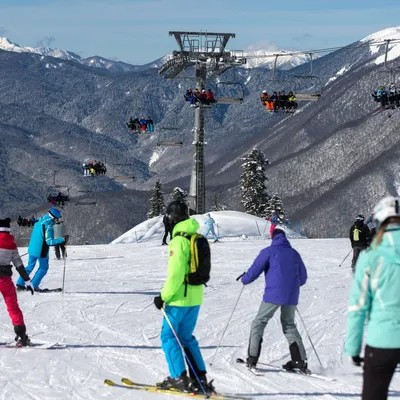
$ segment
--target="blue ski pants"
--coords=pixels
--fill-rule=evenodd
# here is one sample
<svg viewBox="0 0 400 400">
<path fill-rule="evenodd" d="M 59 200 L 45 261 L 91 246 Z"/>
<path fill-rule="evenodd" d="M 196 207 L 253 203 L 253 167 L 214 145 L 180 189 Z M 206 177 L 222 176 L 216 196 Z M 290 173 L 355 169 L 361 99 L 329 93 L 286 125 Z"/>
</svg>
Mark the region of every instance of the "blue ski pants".
<svg viewBox="0 0 400 400">
<path fill-rule="evenodd" d="M 165 312 L 187 355 L 197 375 L 200 371 L 205 373 L 206 369 L 204 361 L 197 341 L 193 333 L 198 317 L 200 306 L 183 307 L 169 306 L 165 306 Z M 186 370 L 185 359 L 182 351 L 177 340 L 165 317 L 163 320 L 161 335 L 162 348 L 165 354 L 167 361 L 171 378 L 177 378 Z M 194 376 L 191 368 L 189 365 L 189 372 L 191 376 Z"/>
<path fill-rule="evenodd" d="M 49 256 L 41 258 L 36 257 L 29 254 L 28 264 L 26 268 L 26 272 L 27 272 L 29 276 L 35 267 L 37 260 L 39 263 L 39 267 L 34 276 L 31 280 L 34 288 L 38 288 L 42 280 L 47 273 L 49 266 Z M 17 281 L 17 285 L 25 286 L 25 284 L 22 278 L 20 276 Z"/>
<path fill-rule="evenodd" d="M 206 232 L 204 236 L 207 238 L 208 234 L 211 232 L 214 238 L 214 240 L 218 240 L 218 237 L 215 232 L 214 227 L 213 225 L 209 226 L 208 225 Z"/>
</svg>

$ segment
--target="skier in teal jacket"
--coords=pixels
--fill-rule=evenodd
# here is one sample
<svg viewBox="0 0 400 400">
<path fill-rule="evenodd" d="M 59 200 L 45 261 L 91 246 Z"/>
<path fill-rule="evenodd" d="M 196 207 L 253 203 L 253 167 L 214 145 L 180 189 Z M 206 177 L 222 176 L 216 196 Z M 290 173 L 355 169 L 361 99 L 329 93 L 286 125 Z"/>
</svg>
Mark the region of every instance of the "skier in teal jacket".
<svg viewBox="0 0 400 400">
<path fill-rule="evenodd" d="M 397 366 L 400 362 L 400 298 L 399 294 L 400 284 L 400 221 L 399 198 L 386 197 L 377 204 L 374 210 L 374 218 L 378 231 L 369 249 L 363 251 L 357 261 L 354 279 L 350 297 L 347 325 L 347 335 L 345 347 L 345 353 L 351 357 L 355 365 L 359 366 L 364 363 L 364 358 L 360 357 L 365 321 L 368 325 L 366 339 L 364 373 L 362 400 L 386 400 L 390 382 Z"/>
<path fill-rule="evenodd" d="M 54 238 L 54 222 L 60 218 L 61 218 L 61 212 L 55 208 L 51 208 L 48 213 L 40 218 L 35 224 L 31 236 L 28 249 L 29 258 L 27 267 L 25 268 L 28 275 L 32 272 L 35 267 L 37 260 L 39 263 L 39 267 L 32 279 L 32 284 L 35 291 L 40 291 L 39 285 L 44 277 L 47 273 L 49 266 L 49 246 L 54 246 L 60 244 L 65 243 L 67 236 L 64 238 Z M 25 284 L 22 278 L 20 277 L 17 282 L 17 290 L 25 290 Z"/>
</svg>

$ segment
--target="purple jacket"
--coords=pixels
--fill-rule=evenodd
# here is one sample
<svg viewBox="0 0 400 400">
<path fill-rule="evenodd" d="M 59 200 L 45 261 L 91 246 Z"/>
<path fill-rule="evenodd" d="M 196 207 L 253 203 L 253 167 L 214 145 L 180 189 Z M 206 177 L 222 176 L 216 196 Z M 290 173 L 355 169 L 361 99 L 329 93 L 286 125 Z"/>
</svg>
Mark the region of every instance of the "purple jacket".
<svg viewBox="0 0 400 400">
<path fill-rule="evenodd" d="M 300 287 L 306 283 L 307 277 L 307 271 L 299 253 L 293 249 L 284 234 L 279 234 L 274 237 L 270 246 L 262 250 L 254 261 L 251 267 L 241 278 L 242 283 L 246 285 L 254 281 L 264 272 L 265 276 L 265 289 L 263 297 L 264 302 L 282 305 L 298 305 Z"/>
</svg>

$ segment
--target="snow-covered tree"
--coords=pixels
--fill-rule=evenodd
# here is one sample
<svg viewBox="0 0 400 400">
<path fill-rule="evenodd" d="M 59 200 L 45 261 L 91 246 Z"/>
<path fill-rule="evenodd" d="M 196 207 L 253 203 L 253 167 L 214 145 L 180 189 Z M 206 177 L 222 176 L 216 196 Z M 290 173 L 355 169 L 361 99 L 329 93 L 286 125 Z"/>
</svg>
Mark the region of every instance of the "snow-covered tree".
<svg viewBox="0 0 400 400">
<path fill-rule="evenodd" d="M 147 214 L 148 219 L 161 215 L 163 215 L 165 211 L 164 196 L 161 183 L 158 179 L 153 190 L 152 196 L 150 199 L 150 209 L 148 213 Z"/>
<path fill-rule="evenodd" d="M 287 221 L 285 217 L 285 212 L 282 200 L 279 195 L 276 193 L 271 197 L 270 197 L 267 203 L 267 207 L 265 213 L 266 217 L 271 217 L 276 209 L 277 213 L 278 211 L 279 223 L 287 222 Z"/>
<path fill-rule="evenodd" d="M 184 190 L 178 187 L 175 187 L 172 192 L 171 196 L 174 202 L 175 201 L 180 201 L 180 200 L 186 203 L 188 203 L 188 198 L 187 200 L 188 193 Z"/>
<path fill-rule="evenodd" d="M 266 209 L 269 198 L 266 188 L 265 182 L 267 179 L 265 175 L 265 166 L 269 164 L 268 160 L 266 160 L 264 155 L 259 149 L 254 149 L 242 159 L 243 162 L 241 166 L 243 170 L 240 181 L 241 189 L 241 201 L 247 213 L 261 217 L 266 216 Z"/>
<path fill-rule="evenodd" d="M 212 204 L 210 212 L 211 211 L 223 211 L 227 209 L 227 207 L 223 205 L 221 205 L 218 201 L 218 199 L 216 193 L 214 193 L 212 200 Z"/>
</svg>

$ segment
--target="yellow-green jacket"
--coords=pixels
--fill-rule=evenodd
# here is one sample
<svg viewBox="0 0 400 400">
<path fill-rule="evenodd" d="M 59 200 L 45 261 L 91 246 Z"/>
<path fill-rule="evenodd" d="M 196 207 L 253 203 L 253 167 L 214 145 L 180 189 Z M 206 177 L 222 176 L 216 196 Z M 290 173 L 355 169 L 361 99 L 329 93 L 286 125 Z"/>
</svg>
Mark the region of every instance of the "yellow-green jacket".
<svg viewBox="0 0 400 400">
<path fill-rule="evenodd" d="M 186 238 L 182 236 L 177 236 L 177 232 L 184 232 L 190 235 L 195 234 L 200 227 L 197 221 L 193 218 L 189 218 L 176 224 L 173 230 L 172 239 L 169 245 L 169 257 L 168 264 L 167 279 L 161 292 L 161 296 L 163 300 L 167 305 L 180 307 L 195 306 L 202 304 L 203 300 L 203 285 L 194 286 L 192 285 L 187 285 L 186 297 L 185 294 L 185 276 L 189 273 L 190 255 L 190 241 Z"/>
</svg>

